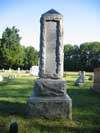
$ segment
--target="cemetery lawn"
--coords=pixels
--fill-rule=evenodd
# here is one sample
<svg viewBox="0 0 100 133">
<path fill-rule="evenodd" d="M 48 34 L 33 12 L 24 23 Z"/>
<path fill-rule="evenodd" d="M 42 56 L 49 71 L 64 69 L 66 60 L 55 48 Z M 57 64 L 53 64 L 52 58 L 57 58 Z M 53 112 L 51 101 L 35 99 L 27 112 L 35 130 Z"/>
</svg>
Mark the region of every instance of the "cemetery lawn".
<svg viewBox="0 0 100 133">
<path fill-rule="evenodd" d="M 9 129 L 9 126 L 11 121 L 15 121 L 18 123 L 18 127 L 19 133 L 68 133 L 77 132 L 75 133 L 83 132 L 96 133 L 100 133 L 100 94 L 98 94 L 94 92 L 90 89 L 92 86 L 92 81 L 87 79 L 89 78 L 89 75 L 93 74 L 91 73 L 86 73 L 86 80 L 84 85 L 79 87 L 80 86 L 75 86 L 74 83 L 77 77 L 78 77 L 78 73 L 76 72 L 67 72 L 63 75 L 66 77 L 64 77 L 67 82 L 67 86 L 66 86 L 68 94 L 69 94 L 72 99 L 73 105 L 72 114 L 73 112 L 73 120 L 68 120 L 64 119 L 60 120 L 58 119 L 54 120 L 42 119 L 30 119 L 26 117 L 25 112 L 27 102 L 28 98 L 32 93 L 32 89 L 36 78 L 31 76 L 27 73 L 23 72 L 22 71 L 20 75 L 16 74 L 17 75 L 15 79 L 8 79 L 8 74 L 3 72 L 0 72 L 4 77 L 4 79 L 0 84 L 0 133 L 7 133 Z"/>
</svg>

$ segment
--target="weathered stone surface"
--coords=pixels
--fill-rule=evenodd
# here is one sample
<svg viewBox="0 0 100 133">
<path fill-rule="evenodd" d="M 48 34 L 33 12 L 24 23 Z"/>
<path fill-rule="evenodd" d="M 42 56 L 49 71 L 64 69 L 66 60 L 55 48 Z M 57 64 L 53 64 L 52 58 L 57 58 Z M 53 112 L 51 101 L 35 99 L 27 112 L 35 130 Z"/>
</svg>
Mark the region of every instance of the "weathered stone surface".
<svg viewBox="0 0 100 133">
<path fill-rule="evenodd" d="M 75 85 L 80 86 L 82 86 L 84 84 L 85 78 L 85 71 L 80 71 L 79 73 L 79 77 L 76 79 L 75 84 Z"/>
<path fill-rule="evenodd" d="M 37 80 L 36 80 L 33 92 L 33 96 L 37 96 L 35 95 L 40 96 L 62 96 L 66 95 L 66 88 L 65 90 L 66 86 L 66 82 L 62 80 L 58 79 L 57 80 L 53 79 L 45 79 L 41 78 Z"/>
<path fill-rule="evenodd" d="M 94 79 L 93 88 L 91 88 L 95 91 L 100 93 L 100 68 L 95 68 L 94 71 Z"/>
<path fill-rule="evenodd" d="M 61 14 L 54 10 L 50 10 L 42 15 L 40 20 L 41 24 L 41 28 L 40 41 L 40 57 L 39 72 L 39 76 L 42 78 L 62 78 L 63 76 L 63 16 Z"/>
<path fill-rule="evenodd" d="M 29 117 L 32 118 L 32 117 L 37 118 L 46 118 L 50 119 L 61 118 L 65 118 L 72 119 L 72 102 L 71 98 L 67 95 L 66 96 L 54 97 L 36 97 L 38 96 L 34 97 L 36 96 L 33 97 L 33 96 L 29 98 L 29 100 L 27 108 L 27 112 Z"/>
<path fill-rule="evenodd" d="M 46 24 L 46 28 L 47 32 L 46 37 L 46 57 L 45 61 L 46 59 L 45 63 L 45 67 L 44 65 L 45 71 L 44 69 L 45 74 L 51 75 L 55 76 L 53 75 L 56 75 L 56 43 L 57 33 L 56 32 L 57 22 L 48 21 L 50 22 L 48 22 L 47 20 Z"/>
</svg>

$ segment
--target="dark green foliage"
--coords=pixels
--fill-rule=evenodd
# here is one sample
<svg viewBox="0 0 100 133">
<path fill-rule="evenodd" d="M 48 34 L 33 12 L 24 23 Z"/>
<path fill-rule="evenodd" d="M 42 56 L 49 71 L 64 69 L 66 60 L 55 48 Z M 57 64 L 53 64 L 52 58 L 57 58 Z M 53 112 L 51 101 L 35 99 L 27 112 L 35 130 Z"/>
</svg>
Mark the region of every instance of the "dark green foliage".
<svg viewBox="0 0 100 133">
<path fill-rule="evenodd" d="M 27 69 L 31 69 L 29 68 L 35 65 L 38 65 L 38 52 L 33 48 L 35 47 L 30 46 L 24 49 L 25 53 L 24 64 L 24 68 Z"/>
<path fill-rule="evenodd" d="M 23 50 L 21 44 L 20 46 L 20 41 L 21 37 L 20 39 L 18 32 L 20 31 L 14 27 L 13 26 L 10 30 L 10 28 L 6 28 L 2 35 L 2 37 L 0 47 L 0 67 L 6 68 L 18 66 L 22 66 L 23 64 Z"/>
<path fill-rule="evenodd" d="M 94 68 L 99 67 L 100 67 L 100 42 L 87 42 L 82 44 L 81 43 L 80 47 L 75 45 L 74 46 L 70 44 L 65 45 L 64 48 L 64 70 L 67 71 L 65 70 L 73 71 L 82 70 L 89 71 L 93 71 Z"/>
<path fill-rule="evenodd" d="M 79 48 L 79 47 L 75 45 L 75 46 L 70 45 L 72 44 L 67 44 L 69 45 L 65 45 L 64 50 L 64 68 L 65 72 L 67 70 L 76 71 L 74 70 L 79 70 L 79 62 L 80 64 L 79 60 L 80 62 Z"/>
<path fill-rule="evenodd" d="M 88 43 L 84 43 L 80 45 L 80 55 L 81 67 L 83 70 L 90 71 L 94 71 L 92 70 L 96 67 L 100 67 L 100 43 L 98 42 L 86 42 Z"/>
</svg>

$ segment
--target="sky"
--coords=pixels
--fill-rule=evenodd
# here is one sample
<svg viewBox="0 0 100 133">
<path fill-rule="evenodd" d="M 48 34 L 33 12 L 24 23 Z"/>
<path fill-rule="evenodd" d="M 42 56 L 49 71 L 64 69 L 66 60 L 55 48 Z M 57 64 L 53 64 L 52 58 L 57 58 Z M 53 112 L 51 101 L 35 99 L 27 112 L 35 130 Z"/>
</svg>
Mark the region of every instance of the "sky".
<svg viewBox="0 0 100 133">
<path fill-rule="evenodd" d="M 12 28 L 12 26 L 17 26 L 15 27 L 19 29 L 19 33 L 22 38 L 21 40 L 21 44 L 25 46 L 32 46 L 39 50 L 40 32 L 40 20 L 41 14 L 42 14 L 51 9 L 54 9 L 61 13 L 64 17 L 64 38 L 63 40 L 64 44 L 69 44 L 78 45 L 84 42 L 99 41 L 100 41 L 100 0 L 0 0 L 0 39 L 2 36 L 2 34 L 6 27 Z"/>
</svg>

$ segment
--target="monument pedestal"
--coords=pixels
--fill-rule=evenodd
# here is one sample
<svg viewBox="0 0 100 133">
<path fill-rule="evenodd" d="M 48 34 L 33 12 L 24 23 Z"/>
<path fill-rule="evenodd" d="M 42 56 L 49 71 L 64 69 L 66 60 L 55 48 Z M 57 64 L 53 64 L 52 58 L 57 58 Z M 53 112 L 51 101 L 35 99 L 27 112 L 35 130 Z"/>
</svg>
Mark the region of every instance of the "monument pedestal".
<svg viewBox="0 0 100 133">
<path fill-rule="evenodd" d="M 55 118 L 67 118 L 72 119 L 72 102 L 71 98 L 67 95 L 66 94 L 66 90 L 65 85 L 66 87 L 66 82 L 62 80 L 58 79 L 59 80 L 49 79 L 45 79 L 39 78 L 35 83 L 35 84 L 32 96 L 30 98 L 29 96 L 27 111 L 29 117 L 42 118 L 54 119 Z"/>
<path fill-rule="evenodd" d="M 28 113 L 29 117 L 40 118 L 46 118 L 50 119 L 59 118 L 67 118 L 72 119 L 71 108 L 72 104 L 70 103 L 72 102 L 69 96 L 67 94 L 66 96 L 60 97 L 37 97 L 33 96 L 35 97 L 30 97 L 28 103 Z"/>
</svg>

